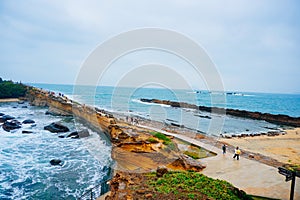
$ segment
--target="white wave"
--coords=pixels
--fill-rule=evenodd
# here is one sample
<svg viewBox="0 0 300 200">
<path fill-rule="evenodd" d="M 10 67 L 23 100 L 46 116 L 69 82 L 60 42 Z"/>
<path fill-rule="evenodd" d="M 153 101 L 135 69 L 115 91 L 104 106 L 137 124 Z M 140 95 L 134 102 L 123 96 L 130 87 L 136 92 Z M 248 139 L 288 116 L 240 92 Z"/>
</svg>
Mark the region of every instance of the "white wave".
<svg viewBox="0 0 300 200">
<path fill-rule="evenodd" d="M 130 101 L 134 102 L 147 105 L 154 105 L 164 107 L 171 107 L 171 105 L 162 104 L 156 103 L 144 102 L 138 99 L 133 99 Z"/>
</svg>

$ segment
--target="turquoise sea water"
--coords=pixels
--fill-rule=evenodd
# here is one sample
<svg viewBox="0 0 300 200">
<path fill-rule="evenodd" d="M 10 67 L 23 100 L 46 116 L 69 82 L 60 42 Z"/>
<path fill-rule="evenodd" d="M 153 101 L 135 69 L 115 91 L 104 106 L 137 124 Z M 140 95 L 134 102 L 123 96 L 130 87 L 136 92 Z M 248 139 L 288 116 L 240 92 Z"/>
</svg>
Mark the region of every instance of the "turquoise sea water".
<svg viewBox="0 0 300 200">
<path fill-rule="evenodd" d="M 37 87 L 59 92 L 69 95 L 82 102 L 93 104 L 100 107 L 111 109 L 121 110 L 124 106 L 118 104 L 118 102 L 111 102 L 115 100 L 120 102 L 126 100 L 133 101 L 142 98 L 152 98 L 170 100 L 178 101 L 178 100 L 189 103 L 206 106 L 211 106 L 211 97 L 214 96 L 221 95 L 221 93 L 210 93 L 206 91 L 199 91 L 199 93 L 193 93 L 196 91 L 184 90 L 172 90 L 156 88 L 117 88 L 106 86 L 91 87 L 87 86 L 59 85 L 53 84 L 29 84 Z M 225 95 L 225 104 L 215 104 L 215 106 L 251 111 L 256 111 L 264 113 L 283 114 L 295 117 L 300 117 L 300 94 L 276 94 L 268 93 L 232 92 L 234 93 Z M 112 105 L 117 105 L 114 107 L 110 106 Z"/>
<path fill-rule="evenodd" d="M 7 132 L 0 128 L 0 199 L 76 199 L 88 189 L 96 185 L 108 175 L 107 167 L 112 164 L 110 144 L 96 133 L 89 129 L 90 137 L 79 139 L 59 138 L 57 134 L 43 130 L 43 127 L 55 121 L 59 121 L 68 126 L 71 131 L 84 128 L 84 125 L 76 123 L 70 118 L 45 115 L 46 109 L 27 105 L 27 109 L 16 103 L 0 103 L 0 112 L 14 116 L 17 120 L 32 119 L 36 121 L 35 126 L 22 125 L 21 129 Z M 94 87 L 83 86 L 79 87 L 70 85 L 30 84 L 37 87 L 61 93 L 81 103 L 87 104 L 108 110 L 113 112 L 142 117 L 167 123 L 173 122 L 218 138 L 221 133 L 233 134 L 246 132 L 248 133 L 267 132 L 281 127 L 262 121 L 212 114 L 188 109 L 174 108 L 164 105 L 151 104 L 140 102 L 141 98 L 151 98 L 185 102 L 199 105 L 214 106 L 278 114 L 284 114 L 300 118 L 300 94 L 293 94 L 235 93 L 226 94 L 217 92 L 210 93 L 205 91 L 172 90 L 153 88 L 142 88 L 138 89 L 132 88 Z M 64 161 L 62 166 L 50 166 L 49 161 L 55 157 Z M 22 134 L 22 130 L 31 130 L 33 134 Z"/>
</svg>

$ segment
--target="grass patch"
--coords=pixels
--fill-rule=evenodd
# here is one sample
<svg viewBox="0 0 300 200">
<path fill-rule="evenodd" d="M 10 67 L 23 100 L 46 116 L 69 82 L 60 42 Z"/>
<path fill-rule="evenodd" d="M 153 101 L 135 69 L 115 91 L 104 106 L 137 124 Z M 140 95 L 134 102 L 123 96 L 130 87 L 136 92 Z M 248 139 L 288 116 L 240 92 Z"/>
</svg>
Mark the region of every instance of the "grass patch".
<svg viewBox="0 0 300 200">
<path fill-rule="evenodd" d="M 200 159 L 201 158 L 197 152 L 185 151 L 184 150 L 184 154 L 194 159 Z"/>
<path fill-rule="evenodd" d="M 159 132 L 150 132 L 150 134 L 151 134 L 155 137 L 161 140 L 163 140 L 163 144 L 166 145 L 168 145 L 172 143 L 171 139 L 165 135 Z"/>
<path fill-rule="evenodd" d="M 179 172 L 169 172 L 162 177 L 161 178 L 157 178 L 153 176 L 149 175 L 148 184 L 151 188 L 159 193 L 166 194 L 170 194 L 170 193 L 175 195 L 180 194 L 186 194 L 186 197 L 190 199 L 202 199 L 203 195 L 205 195 L 210 198 L 215 199 L 237 200 L 241 199 L 248 200 L 253 199 L 245 193 L 235 188 L 229 183 L 225 181 L 212 179 L 200 173 L 184 171 Z"/>
<path fill-rule="evenodd" d="M 151 143 L 159 143 L 159 141 L 154 138 L 150 137 L 152 138 L 148 138 L 147 141 Z"/>
</svg>

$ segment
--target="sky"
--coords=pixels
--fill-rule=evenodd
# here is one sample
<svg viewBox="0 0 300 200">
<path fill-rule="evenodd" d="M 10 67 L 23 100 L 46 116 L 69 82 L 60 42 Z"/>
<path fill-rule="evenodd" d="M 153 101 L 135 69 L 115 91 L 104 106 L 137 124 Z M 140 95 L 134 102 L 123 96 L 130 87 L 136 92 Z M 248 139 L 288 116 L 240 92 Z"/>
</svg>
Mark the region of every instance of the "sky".
<svg viewBox="0 0 300 200">
<path fill-rule="evenodd" d="M 188 1 L 180 0 L 159 0 L 146 1 L 142 0 L 114 1 L 38 0 L 0 0 L 0 78 L 31 83 L 75 84 L 84 62 L 98 46 L 120 34 L 128 31 L 150 27 L 169 30 L 182 34 L 194 41 L 203 48 L 214 64 L 221 78 L 225 90 L 232 91 L 266 92 L 271 93 L 300 93 L 300 5 L 299 1 L 279 0 L 214 0 L 208 1 L 192 0 Z M 146 71 L 137 68 L 144 69 L 152 63 L 169 68 L 183 80 L 192 88 L 207 89 L 205 78 L 196 77 L 190 65 L 181 59 L 172 54 L 156 50 L 141 50 L 121 57 L 109 66 L 104 75 L 99 80 L 98 85 L 115 85 L 121 82 L 122 77 L 133 70 L 136 74 L 136 79 L 142 79 L 148 75 Z M 173 80 L 166 70 L 158 75 L 163 79 Z M 184 84 L 174 80 L 171 87 L 182 88 Z"/>
</svg>

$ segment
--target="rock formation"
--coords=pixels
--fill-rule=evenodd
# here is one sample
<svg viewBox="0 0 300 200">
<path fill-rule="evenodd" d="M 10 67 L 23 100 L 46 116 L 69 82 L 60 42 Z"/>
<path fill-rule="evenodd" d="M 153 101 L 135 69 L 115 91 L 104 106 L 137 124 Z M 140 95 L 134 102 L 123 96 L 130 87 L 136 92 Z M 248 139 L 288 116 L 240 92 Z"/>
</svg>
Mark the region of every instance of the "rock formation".
<svg viewBox="0 0 300 200">
<path fill-rule="evenodd" d="M 26 98 L 32 106 L 47 106 L 50 114 L 69 116 L 73 116 L 77 120 L 81 121 L 97 131 L 103 133 L 108 137 L 112 144 L 112 156 L 117 162 L 117 168 L 134 171 L 137 170 L 144 170 L 148 171 L 156 168 L 161 165 L 165 165 L 169 168 L 178 169 L 191 169 L 199 171 L 205 166 L 200 167 L 187 161 L 181 154 L 177 148 L 174 148 L 165 144 L 163 140 L 157 139 L 157 142 L 151 142 L 154 136 L 150 134 L 151 130 L 146 129 L 133 126 L 121 120 L 117 120 L 112 114 L 100 109 L 75 102 L 65 97 L 57 96 L 52 92 L 47 92 L 33 87 L 27 90 Z M 72 133 L 71 137 L 80 137 L 81 133 L 77 132 L 78 133 Z M 52 127 L 57 128 L 57 124 L 52 124 Z M 58 132 L 55 129 L 54 132 Z"/>
<path fill-rule="evenodd" d="M 44 129 L 49 131 L 53 133 L 68 132 L 69 130 L 69 128 L 57 122 L 54 122 L 49 125 L 44 127 Z"/>
<path fill-rule="evenodd" d="M 185 108 L 193 109 L 212 113 L 221 114 L 226 114 L 238 117 L 259 120 L 264 120 L 268 122 L 280 125 L 285 125 L 297 127 L 300 127 L 300 117 L 291 117 L 287 115 L 283 115 L 279 114 L 277 115 L 268 113 L 254 112 L 242 110 L 232 109 L 228 109 L 215 107 L 199 106 L 196 105 L 183 102 L 177 102 L 165 100 L 151 99 L 141 99 L 142 102 L 153 103 L 169 105 L 172 107 Z"/>
</svg>

